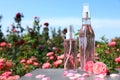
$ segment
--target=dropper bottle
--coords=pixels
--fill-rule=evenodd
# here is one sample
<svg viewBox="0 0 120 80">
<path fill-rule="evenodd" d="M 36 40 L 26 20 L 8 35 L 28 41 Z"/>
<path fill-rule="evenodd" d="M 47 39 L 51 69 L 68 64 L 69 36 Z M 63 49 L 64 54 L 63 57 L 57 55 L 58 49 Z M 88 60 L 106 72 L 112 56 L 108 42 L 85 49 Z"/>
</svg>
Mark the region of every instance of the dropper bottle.
<svg viewBox="0 0 120 80">
<path fill-rule="evenodd" d="M 94 38 L 95 40 L 95 35 L 91 25 L 91 19 L 90 15 L 89 6 L 88 5 L 84 5 L 83 9 L 82 20 L 82 26 L 80 30 L 79 36 L 79 40 L 80 54 L 80 62 L 81 70 L 86 71 L 85 66 L 88 61 L 94 61 L 94 56 L 95 46 L 95 42 Z"/>
<path fill-rule="evenodd" d="M 74 38 L 74 34 L 73 27 L 74 26 L 70 25 L 68 31 L 66 35 L 66 39 L 64 41 L 64 70 L 68 72 L 73 72 L 71 73 L 77 72 L 77 52 L 76 43 L 76 39 Z"/>
</svg>

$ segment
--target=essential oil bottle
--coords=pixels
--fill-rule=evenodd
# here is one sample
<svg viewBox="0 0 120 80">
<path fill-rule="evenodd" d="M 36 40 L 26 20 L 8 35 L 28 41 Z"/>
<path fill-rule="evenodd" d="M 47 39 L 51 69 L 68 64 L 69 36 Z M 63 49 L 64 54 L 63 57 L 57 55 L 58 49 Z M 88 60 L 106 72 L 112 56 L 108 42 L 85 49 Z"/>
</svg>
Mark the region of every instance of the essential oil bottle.
<svg viewBox="0 0 120 80">
<path fill-rule="evenodd" d="M 77 72 L 77 53 L 76 40 L 74 37 L 73 26 L 72 27 L 70 24 L 69 29 L 66 35 L 66 39 L 64 41 L 64 70 L 68 72 L 74 72 L 72 73 Z"/>
<path fill-rule="evenodd" d="M 82 20 L 82 26 L 80 30 L 79 36 L 79 40 L 80 54 L 80 62 L 81 70 L 85 71 L 85 66 L 88 61 L 94 61 L 94 57 L 95 43 L 95 35 L 91 25 L 91 19 L 90 15 L 89 6 L 88 5 L 84 5 L 83 9 Z"/>
</svg>

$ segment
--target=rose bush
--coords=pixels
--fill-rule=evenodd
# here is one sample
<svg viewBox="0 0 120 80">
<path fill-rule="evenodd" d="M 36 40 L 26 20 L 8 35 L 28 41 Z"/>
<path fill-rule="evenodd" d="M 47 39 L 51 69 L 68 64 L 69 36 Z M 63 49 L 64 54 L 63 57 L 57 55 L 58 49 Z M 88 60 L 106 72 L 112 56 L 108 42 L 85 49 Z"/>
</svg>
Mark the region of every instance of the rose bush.
<svg viewBox="0 0 120 80">
<path fill-rule="evenodd" d="M 23 27 L 22 26 L 21 22 L 23 17 L 23 14 L 19 12 L 20 13 L 17 13 L 14 19 L 15 20 L 15 24 L 12 24 L 7 30 L 7 34 L 8 35 L 4 36 L 0 26 L 0 75 L 6 74 L 6 71 L 11 73 L 10 75 L 6 77 L 4 76 L 0 76 L 0 80 L 2 78 L 8 78 L 8 80 L 13 79 L 13 78 L 16 80 L 20 77 L 36 69 L 37 68 L 45 68 L 43 69 L 50 68 L 63 68 L 64 62 L 64 48 L 63 44 L 64 40 L 66 37 L 67 30 L 66 27 L 63 31 L 59 28 L 57 32 L 55 28 L 51 28 L 51 36 L 49 36 L 49 25 L 51 25 L 47 22 L 46 22 L 42 24 L 40 22 L 39 17 L 35 16 L 34 18 L 33 27 L 31 27 L 27 26 L 27 28 Z M 88 72 L 93 72 L 96 74 L 105 73 L 107 68 L 110 73 L 111 73 L 115 71 L 116 68 L 120 68 L 120 38 L 116 38 L 111 40 L 110 42 L 103 37 L 101 41 L 96 41 L 95 60 L 96 63 L 90 62 L 89 61 L 87 66 L 86 64 L 86 68 Z M 80 64 L 80 52 L 77 57 L 78 59 L 78 68 Z M 98 70 L 101 73 L 97 73 Z M 99 66 L 99 67 L 96 66 L 100 65 Z M 94 68 L 94 69 L 92 68 L 93 66 Z M 43 28 L 42 30 L 40 29 Z M 26 31 L 25 33 L 23 32 Z M 102 62 L 104 63 L 99 63 Z"/>
</svg>

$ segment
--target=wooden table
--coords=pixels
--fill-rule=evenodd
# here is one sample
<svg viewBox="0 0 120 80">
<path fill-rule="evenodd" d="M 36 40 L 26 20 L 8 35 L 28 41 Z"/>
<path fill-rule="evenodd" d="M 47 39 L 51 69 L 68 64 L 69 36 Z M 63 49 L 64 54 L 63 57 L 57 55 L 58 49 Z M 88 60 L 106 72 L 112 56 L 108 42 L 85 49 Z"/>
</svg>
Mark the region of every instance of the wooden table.
<svg viewBox="0 0 120 80">
<path fill-rule="evenodd" d="M 29 77 L 24 76 L 19 79 L 20 80 L 41 80 L 36 78 L 37 77 L 34 77 L 40 74 L 44 74 L 49 77 L 50 77 L 50 80 L 71 80 L 67 77 L 66 77 L 63 75 L 64 69 L 37 69 L 31 72 L 33 74 L 31 75 L 33 76 Z M 120 80 L 120 76 L 115 78 L 111 78 L 109 75 L 103 80 Z M 95 80 L 95 75 L 93 75 L 89 77 L 85 77 L 85 80 Z M 82 74 L 83 72 L 82 71 L 78 71 L 78 73 Z"/>
</svg>

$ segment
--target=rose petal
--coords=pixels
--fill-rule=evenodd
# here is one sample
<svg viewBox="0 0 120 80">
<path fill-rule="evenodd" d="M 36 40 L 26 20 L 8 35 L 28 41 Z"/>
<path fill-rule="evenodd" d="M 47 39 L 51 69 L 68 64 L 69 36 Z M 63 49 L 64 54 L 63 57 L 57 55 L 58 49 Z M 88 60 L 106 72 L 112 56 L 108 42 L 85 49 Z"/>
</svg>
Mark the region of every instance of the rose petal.
<svg viewBox="0 0 120 80">
<path fill-rule="evenodd" d="M 115 73 L 111 74 L 110 75 L 111 78 L 118 77 L 120 76 L 119 74 L 113 74 Z"/>
<path fill-rule="evenodd" d="M 100 75 L 96 75 L 96 77 L 103 78 L 107 77 L 106 76 L 106 74 L 98 74 Z"/>
<path fill-rule="evenodd" d="M 90 75 L 86 73 L 85 73 L 81 76 L 85 77 L 89 77 Z"/>
<path fill-rule="evenodd" d="M 74 73 L 69 73 L 65 76 L 67 77 L 71 77 L 75 75 Z"/>
<path fill-rule="evenodd" d="M 74 76 L 73 76 L 68 78 L 72 80 L 74 80 L 78 78 Z"/>
<path fill-rule="evenodd" d="M 77 73 L 78 74 L 73 75 L 78 78 L 78 77 L 82 77 L 82 75 Z"/>
<path fill-rule="evenodd" d="M 32 73 L 28 73 L 24 75 L 27 77 L 31 77 L 32 75 Z"/>
<path fill-rule="evenodd" d="M 40 74 L 34 77 L 37 78 L 41 79 L 45 77 L 45 75 L 44 74 Z"/>
</svg>

